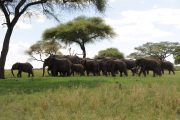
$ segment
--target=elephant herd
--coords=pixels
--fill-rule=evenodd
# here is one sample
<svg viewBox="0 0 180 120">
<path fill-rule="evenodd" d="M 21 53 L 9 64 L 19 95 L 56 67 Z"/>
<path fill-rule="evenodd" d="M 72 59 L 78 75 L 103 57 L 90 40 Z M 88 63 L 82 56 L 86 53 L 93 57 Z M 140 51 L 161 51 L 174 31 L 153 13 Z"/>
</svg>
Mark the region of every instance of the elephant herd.
<svg viewBox="0 0 180 120">
<path fill-rule="evenodd" d="M 107 76 L 115 76 L 118 74 L 121 76 L 128 76 L 128 71 L 129 69 L 134 77 L 137 73 L 140 77 L 143 72 L 144 77 L 145 76 L 151 71 L 153 72 L 153 76 L 160 76 L 165 73 L 164 72 L 165 69 L 169 71 L 169 75 L 171 72 L 175 75 L 174 68 L 174 67 L 172 63 L 168 61 L 161 61 L 156 59 L 148 58 L 142 58 L 134 60 L 120 59 L 115 58 L 111 57 L 106 57 L 99 59 L 93 59 L 87 58 L 83 59 L 78 57 L 79 56 L 68 56 L 70 55 L 65 56 L 51 55 L 51 56 L 44 60 L 43 69 L 43 77 L 45 74 L 45 69 L 47 66 L 47 71 L 49 75 L 54 76 L 69 76 L 73 75 L 74 77 L 74 73 L 78 74 L 82 76 L 86 75 L 89 76 L 90 74 L 94 76 L 98 76 L 102 75 Z M 12 67 L 11 71 L 14 77 L 13 69 L 14 70 L 18 70 L 17 77 L 21 77 L 21 73 L 23 72 L 27 72 L 28 73 L 28 77 L 33 76 L 34 76 L 33 70 L 33 66 L 29 63 L 15 63 Z"/>
</svg>

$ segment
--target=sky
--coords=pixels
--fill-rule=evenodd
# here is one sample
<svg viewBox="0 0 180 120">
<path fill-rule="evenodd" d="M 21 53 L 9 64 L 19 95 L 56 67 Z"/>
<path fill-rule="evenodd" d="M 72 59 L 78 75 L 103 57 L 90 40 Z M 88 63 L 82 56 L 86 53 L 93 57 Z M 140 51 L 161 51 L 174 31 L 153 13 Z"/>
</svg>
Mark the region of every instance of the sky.
<svg viewBox="0 0 180 120">
<path fill-rule="evenodd" d="M 91 58 L 98 54 L 98 51 L 103 50 L 107 48 L 114 47 L 119 49 L 119 51 L 123 52 L 125 56 L 129 55 L 130 53 L 134 52 L 134 47 L 137 47 L 147 42 L 159 42 L 163 41 L 180 42 L 180 0 L 109 0 L 109 2 L 106 11 L 102 14 L 93 9 L 89 9 L 81 11 L 62 11 L 61 15 L 61 19 L 60 23 L 66 22 L 73 19 L 78 16 L 82 15 L 91 17 L 94 16 L 98 16 L 103 18 L 107 24 L 111 25 L 117 34 L 117 35 L 114 39 L 98 41 L 93 44 L 86 45 L 87 57 Z M 25 52 L 30 46 L 39 40 L 41 40 L 43 31 L 49 28 L 54 27 L 59 24 L 55 21 L 51 19 L 47 19 L 45 16 L 39 15 L 31 19 L 23 18 L 17 23 L 15 28 L 11 37 L 10 46 L 6 62 L 5 68 L 8 69 L 16 62 L 30 62 L 36 68 L 42 68 L 42 62 L 32 61 L 29 60 L 29 56 L 26 55 Z M 5 33 L 6 27 L 0 24 L 0 50 L 2 50 L 2 46 L 3 40 Z M 74 44 L 70 46 L 73 52 L 81 54 L 82 53 L 81 49 L 77 45 Z M 62 49 L 63 54 L 69 54 L 68 49 Z M 172 56 L 167 59 L 173 62 Z M 0 17 L 0 23 L 2 23 L 2 17 Z"/>
</svg>

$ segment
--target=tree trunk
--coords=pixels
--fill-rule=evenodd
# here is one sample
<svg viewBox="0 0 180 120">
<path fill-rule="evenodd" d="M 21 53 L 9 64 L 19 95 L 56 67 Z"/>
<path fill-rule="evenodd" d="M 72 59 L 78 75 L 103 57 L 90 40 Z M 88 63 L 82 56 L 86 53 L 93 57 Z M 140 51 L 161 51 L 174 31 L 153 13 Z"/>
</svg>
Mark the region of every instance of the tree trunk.
<svg viewBox="0 0 180 120">
<path fill-rule="evenodd" d="M 79 46 L 81 47 L 81 48 L 83 52 L 83 58 L 86 58 L 86 52 L 84 44 Z"/>
<path fill-rule="evenodd" d="M 11 34 L 12 36 L 13 26 L 12 25 L 8 25 L 10 26 L 6 26 L 8 27 L 6 32 L 3 44 L 0 58 L 0 79 L 5 79 L 5 70 L 4 70 L 7 54 L 9 49 L 9 45 Z"/>
</svg>

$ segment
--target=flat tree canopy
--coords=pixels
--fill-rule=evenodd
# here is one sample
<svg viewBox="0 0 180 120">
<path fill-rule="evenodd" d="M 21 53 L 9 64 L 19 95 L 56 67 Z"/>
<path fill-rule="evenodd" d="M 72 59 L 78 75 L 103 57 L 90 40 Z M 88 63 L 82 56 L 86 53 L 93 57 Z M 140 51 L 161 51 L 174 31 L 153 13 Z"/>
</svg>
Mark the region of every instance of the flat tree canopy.
<svg viewBox="0 0 180 120">
<path fill-rule="evenodd" d="M 15 26 L 18 21 L 19 21 L 20 17 L 24 15 L 25 16 L 30 18 L 33 15 L 39 14 L 43 14 L 50 18 L 54 18 L 59 21 L 59 18 L 57 14 L 63 10 L 73 10 L 78 8 L 82 9 L 88 6 L 93 6 L 98 9 L 97 10 L 102 12 L 105 10 L 107 2 L 107 0 L 0 0 L 0 12 L 2 12 L 2 16 L 4 19 L 2 24 L 7 26 L 7 29 L 4 38 L 2 49 L 0 57 L 0 79 L 5 79 L 4 68 L 6 62 L 6 58 L 9 50 L 9 45 L 11 36 L 13 32 Z"/>
<path fill-rule="evenodd" d="M 111 26 L 105 24 L 104 20 L 98 17 L 90 17 L 80 16 L 69 22 L 62 24 L 61 24 L 56 27 L 51 28 L 46 30 L 45 31 L 43 34 L 43 39 L 46 40 L 51 40 L 55 39 L 65 43 L 66 44 L 70 44 L 75 43 L 79 45 L 83 52 L 83 58 L 87 57 L 86 56 L 86 53 L 85 44 L 92 43 L 93 43 L 98 40 L 107 39 L 111 38 L 115 36 L 115 33 L 111 27 Z"/>
<path fill-rule="evenodd" d="M 174 55 L 178 53 L 178 51 L 176 50 L 180 45 L 178 42 L 163 42 L 155 43 L 149 42 L 147 43 L 146 43 L 141 46 L 135 48 L 136 52 L 130 54 L 128 57 L 132 58 L 136 58 L 134 59 L 141 57 L 152 57 L 162 60 L 164 60 L 171 55 Z"/>
</svg>

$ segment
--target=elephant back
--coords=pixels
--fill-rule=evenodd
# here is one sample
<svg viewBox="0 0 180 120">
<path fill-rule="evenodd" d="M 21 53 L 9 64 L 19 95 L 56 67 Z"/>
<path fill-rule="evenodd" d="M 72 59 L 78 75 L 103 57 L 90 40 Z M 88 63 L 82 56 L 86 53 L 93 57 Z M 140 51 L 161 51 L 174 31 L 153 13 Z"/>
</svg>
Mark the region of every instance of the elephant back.
<svg viewBox="0 0 180 120">
<path fill-rule="evenodd" d="M 169 61 L 162 61 L 162 64 L 161 65 L 163 69 L 174 69 L 174 68 L 173 64 Z"/>
<path fill-rule="evenodd" d="M 54 58 L 51 59 L 53 59 L 52 62 L 52 66 L 55 67 L 56 67 L 63 70 L 63 69 L 67 70 L 65 69 L 70 69 L 72 65 L 71 61 L 69 59 L 65 58 L 58 59 Z"/>
<path fill-rule="evenodd" d="M 81 59 L 77 56 L 65 55 L 67 56 L 63 56 L 63 58 L 67 58 L 68 59 L 74 64 L 80 64 Z"/>
<path fill-rule="evenodd" d="M 32 69 L 33 68 L 32 64 L 31 64 L 28 62 L 24 63 L 30 68 Z"/>
</svg>

